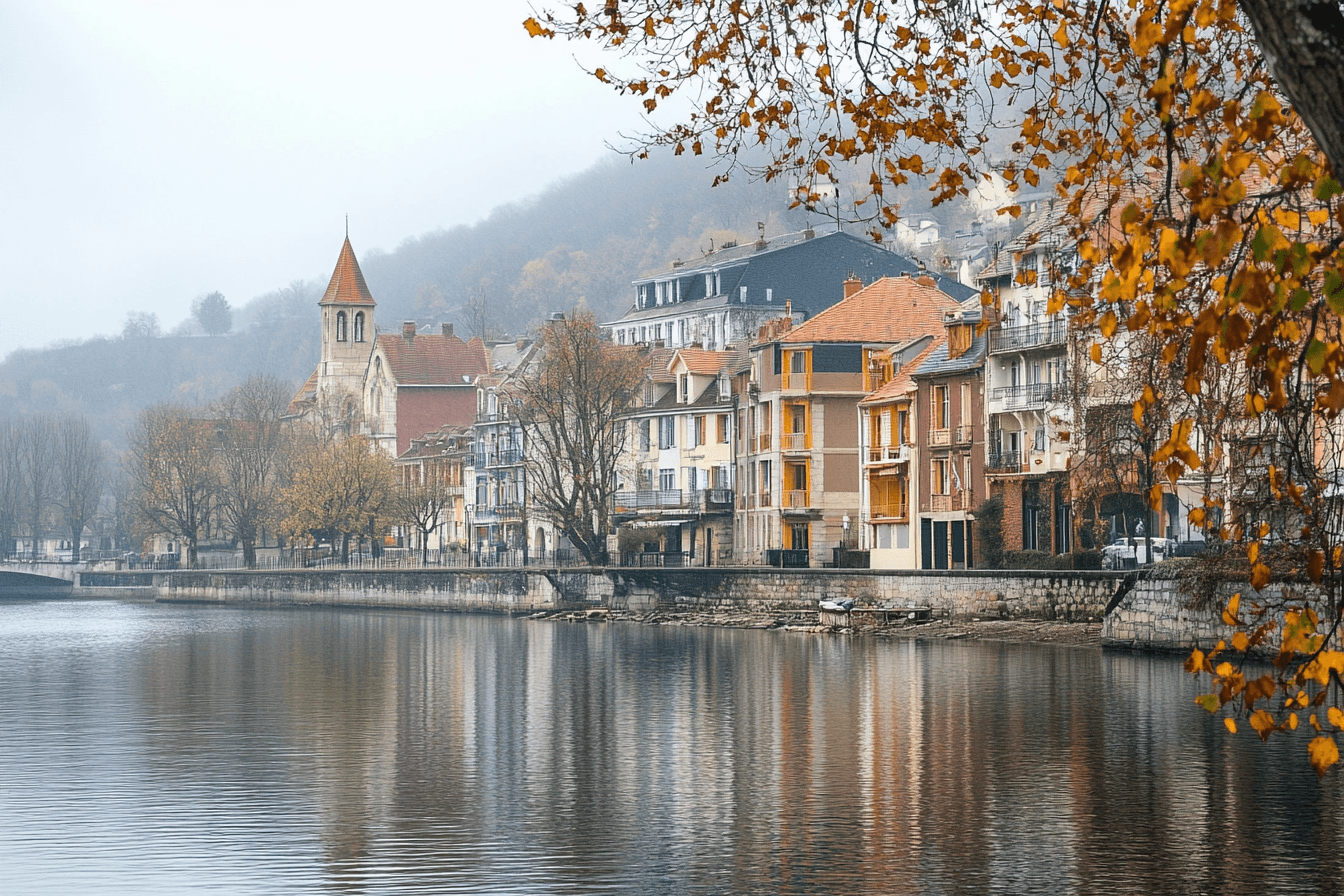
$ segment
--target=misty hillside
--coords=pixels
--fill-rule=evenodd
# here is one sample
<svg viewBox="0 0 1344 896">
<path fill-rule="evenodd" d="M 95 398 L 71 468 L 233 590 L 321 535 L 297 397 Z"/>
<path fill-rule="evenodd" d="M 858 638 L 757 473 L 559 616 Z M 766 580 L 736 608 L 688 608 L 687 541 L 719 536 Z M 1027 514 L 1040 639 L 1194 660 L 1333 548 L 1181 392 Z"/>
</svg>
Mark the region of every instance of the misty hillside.
<svg viewBox="0 0 1344 896">
<path fill-rule="evenodd" d="M 501 206 L 482 222 L 412 237 L 388 253 L 356 246 L 367 282 L 378 304 L 375 321 L 382 331 L 396 331 L 404 319 L 430 325 L 453 321 L 461 335 L 523 333 L 552 312 L 586 304 L 602 319 L 620 315 L 633 298 L 629 281 L 676 258 L 692 259 L 727 238 L 755 238 L 758 222 L 765 222 L 767 235 L 798 230 L 825 220 L 800 210 L 788 211 L 784 187 L 737 178 L 712 190 L 704 162 L 683 157 L 637 162 L 610 158 L 528 200 Z M 84 413 L 101 436 L 119 446 L 137 410 L 158 401 L 207 402 L 255 373 L 269 374 L 298 385 L 312 370 L 318 358 L 317 303 L 326 284 L 324 280 L 291 283 L 235 309 L 231 334 L 217 337 L 194 335 L 191 323 L 166 336 L 104 337 L 37 350 L 19 350 L 0 361 L 0 395 L 12 415 L 43 411 Z M 332 244 L 332 264 L 340 246 Z"/>
</svg>

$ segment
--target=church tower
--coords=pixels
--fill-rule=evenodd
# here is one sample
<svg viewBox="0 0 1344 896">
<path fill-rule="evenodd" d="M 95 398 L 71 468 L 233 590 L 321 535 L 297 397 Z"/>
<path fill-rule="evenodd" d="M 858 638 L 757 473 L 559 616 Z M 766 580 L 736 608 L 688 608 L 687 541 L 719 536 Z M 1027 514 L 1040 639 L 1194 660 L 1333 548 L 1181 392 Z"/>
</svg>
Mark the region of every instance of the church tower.
<svg viewBox="0 0 1344 896">
<path fill-rule="evenodd" d="M 344 392 L 358 399 L 362 392 L 363 381 L 374 346 L 375 334 L 373 315 L 376 304 L 368 288 L 347 235 L 326 292 L 319 303 L 322 318 L 321 357 L 318 369 L 317 394 L 321 396 L 336 392 Z"/>
</svg>

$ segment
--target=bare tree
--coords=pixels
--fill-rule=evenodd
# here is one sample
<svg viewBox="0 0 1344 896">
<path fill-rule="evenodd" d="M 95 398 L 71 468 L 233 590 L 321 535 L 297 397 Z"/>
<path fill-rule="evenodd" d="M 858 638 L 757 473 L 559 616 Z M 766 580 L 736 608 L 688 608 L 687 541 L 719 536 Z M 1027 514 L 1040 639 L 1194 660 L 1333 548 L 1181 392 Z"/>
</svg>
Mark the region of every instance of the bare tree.
<svg viewBox="0 0 1344 896">
<path fill-rule="evenodd" d="M 218 402 L 214 412 L 219 484 L 217 506 L 224 522 L 242 547 L 244 563 L 251 569 L 256 563 L 256 548 L 264 527 L 273 523 L 281 500 L 282 474 L 289 445 L 284 419 L 292 389 L 274 378 L 254 375 Z"/>
<path fill-rule="evenodd" d="M 19 427 L 10 420 L 0 420 L 0 557 L 8 557 L 13 549 L 15 530 L 19 522 L 19 514 L 23 491 L 22 482 L 22 468 L 19 451 Z"/>
<path fill-rule="evenodd" d="M 126 467 L 132 482 L 136 516 L 143 527 L 154 533 L 166 533 L 182 539 L 186 565 L 196 567 L 199 542 L 208 522 L 218 490 L 212 426 L 180 405 L 158 404 L 142 411 L 130 435 Z"/>
<path fill-rule="evenodd" d="M 97 513 L 105 482 L 105 465 L 102 447 L 94 437 L 85 418 L 78 417 L 61 419 L 56 426 L 56 487 L 55 504 L 67 529 L 71 533 L 72 559 L 77 563 L 81 558 L 81 539 L 85 526 Z"/>
<path fill-rule="evenodd" d="M 604 338 L 592 314 L 587 312 L 549 323 L 540 335 L 540 361 L 517 380 L 515 391 L 518 415 L 523 427 L 532 504 L 541 515 L 553 521 L 590 563 L 605 564 L 618 465 L 624 446 L 625 430 L 620 420 L 640 389 L 642 365 L 635 348 L 615 345 Z"/>
<path fill-rule="evenodd" d="M 23 493 L 21 500 L 24 511 L 22 520 L 32 540 L 32 557 L 37 558 L 40 542 L 56 489 L 55 463 L 56 451 L 56 420 L 49 415 L 39 414 L 23 420 L 18 429 L 18 446 Z"/>
<path fill-rule="evenodd" d="M 417 468 L 410 468 L 410 482 L 406 479 L 399 483 L 393 501 L 393 513 L 398 521 L 415 530 L 421 553 L 421 563 L 427 563 L 430 534 L 445 521 L 453 506 L 453 497 L 442 483 L 433 477 L 422 481 L 419 477 Z"/>
</svg>

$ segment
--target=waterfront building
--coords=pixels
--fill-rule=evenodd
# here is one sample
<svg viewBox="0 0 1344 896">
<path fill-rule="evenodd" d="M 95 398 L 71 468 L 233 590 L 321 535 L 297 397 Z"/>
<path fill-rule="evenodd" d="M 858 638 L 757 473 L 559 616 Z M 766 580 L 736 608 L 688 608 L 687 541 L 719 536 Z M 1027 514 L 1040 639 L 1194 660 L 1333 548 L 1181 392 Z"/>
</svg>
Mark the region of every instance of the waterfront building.
<svg viewBox="0 0 1344 896">
<path fill-rule="evenodd" d="M 943 332 L 943 314 L 961 309 L 958 299 L 943 291 L 932 275 L 885 277 L 866 287 L 856 277 L 843 281 L 843 300 L 796 327 L 786 318 L 764 327 L 761 340 L 751 348 L 744 397 L 738 412 L 739 444 L 737 481 L 740 485 L 734 546 L 740 562 L 814 566 L 833 560 L 829 548 L 854 545 L 860 521 L 860 444 L 857 405 L 872 388 L 871 370 L 896 346 Z M 962 297 L 970 290 L 955 286 Z"/>
<path fill-rule="evenodd" d="M 634 565 L 714 565 L 732 560 L 734 504 L 734 410 L 738 401 L 733 376 L 748 361 L 745 350 L 715 351 L 687 347 L 673 350 L 661 348 L 649 351 L 641 403 L 626 416 L 627 448 L 626 472 L 616 494 L 614 512 L 622 563 Z"/>
</svg>

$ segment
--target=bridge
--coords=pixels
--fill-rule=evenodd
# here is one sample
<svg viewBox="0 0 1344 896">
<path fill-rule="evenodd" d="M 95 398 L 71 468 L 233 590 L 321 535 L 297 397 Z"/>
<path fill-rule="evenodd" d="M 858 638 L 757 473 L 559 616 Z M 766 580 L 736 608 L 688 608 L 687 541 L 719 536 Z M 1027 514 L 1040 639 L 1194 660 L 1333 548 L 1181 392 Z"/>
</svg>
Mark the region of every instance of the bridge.
<svg viewBox="0 0 1344 896">
<path fill-rule="evenodd" d="M 0 561 L 0 596 L 23 596 L 35 594 L 69 593 L 78 573 L 89 570 L 89 563 L 80 564 L 36 561 Z"/>
</svg>

